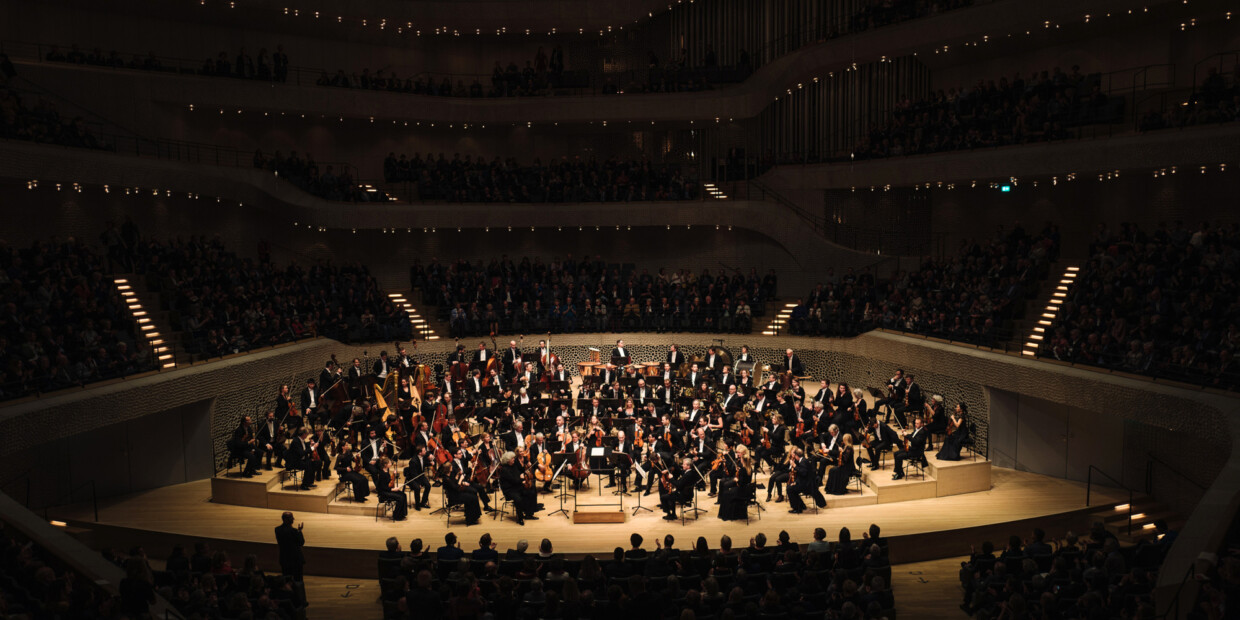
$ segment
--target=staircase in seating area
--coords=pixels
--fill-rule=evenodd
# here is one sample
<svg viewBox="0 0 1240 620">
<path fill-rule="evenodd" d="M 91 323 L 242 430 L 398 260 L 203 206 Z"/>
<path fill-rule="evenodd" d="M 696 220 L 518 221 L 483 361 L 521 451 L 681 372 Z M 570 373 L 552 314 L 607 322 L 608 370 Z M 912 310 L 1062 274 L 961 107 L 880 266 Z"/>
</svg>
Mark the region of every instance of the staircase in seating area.
<svg viewBox="0 0 1240 620">
<path fill-rule="evenodd" d="M 1059 308 L 1067 297 L 1068 290 L 1076 278 L 1079 271 L 1078 261 L 1061 260 L 1049 266 L 1049 276 L 1042 284 L 1042 288 L 1037 297 L 1027 302 L 1024 318 L 1013 321 L 1011 338 L 1007 345 L 1007 350 L 1014 351 L 1023 350 L 1024 355 L 1032 356 L 1036 355 L 1059 312 Z"/>
<path fill-rule="evenodd" d="M 407 314 L 413 328 L 413 334 L 416 339 L 427 340 L 437 340 L 441 337 L 436 334 L 434 329 L 428 321 L 412 305 L 408 299 L 412 297 L 412 293 L 396 292 L 392 292 L 387 295 L 392 302 L 399 305 Z"/>
<path fill-rule="evenodd" d="M 778 335 L 789 327 L 790 318 L 792 311 L 796 306 L 795 302 L 768 301 L 766 304 L 766 312 L 765 317 L 769 317 L 767 326 L 760 334 L 770 336 Z M 755 326 L 759 321 L 755 320 Z"/>
<path fill-rule="evenodd" d="M 1151 496 L 1138 495 L 1133 498 L 1131 506 L 1125 502 L 1104 505 L 1092 514 L 1096 520 L 1101 520 L 1109 531 L 1122 543 L 1152 542 L 1159 536 L 1155 527 L 1155 521 L 1162 519 L 1166 521 L 1170 529 L 1179 531 L 1186 521 L 1177 513 Z M 1131 526 L 1129 519 L 1131 507 Z"/>
<path fill-rule="evenodd" d="M 180 353 L 185 359 L 178 359 L 167 339 L 172 332 L 164 314 L 154 309 L 158 305 L 151 295 L 141 283 L 141 279 L 128 274 L 113 276 L 114 284 L 139 328 L 140 337 L 144 338 L 157 359 L 157 367 L 162 370 L 175 368 L 180 363 L 189 363 L 188 354 Z"/>
</svg>

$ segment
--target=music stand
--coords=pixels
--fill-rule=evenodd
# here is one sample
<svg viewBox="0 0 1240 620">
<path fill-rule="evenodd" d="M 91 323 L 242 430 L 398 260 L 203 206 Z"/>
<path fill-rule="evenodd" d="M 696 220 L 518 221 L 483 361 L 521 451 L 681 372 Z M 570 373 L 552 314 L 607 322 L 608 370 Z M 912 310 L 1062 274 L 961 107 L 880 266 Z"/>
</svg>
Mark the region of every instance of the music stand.
<svg viewBox="0 0 1240 620">
<path fill-rule="evenodd" d="M 552 453 L 552 464 L 555 469 L 553 476 L 550 483 L 554 483 L 563 471 L 569 455 L 568 453 Z M 557 510 L 549 512 L 546 516 L 553 516 L 558 513 L 563 513 L 566 518 L 571 518 L 568 512 L 564 507 L 564 502 L 567 492 L 566 483 L 560 483 L 560 492 L 557 496 L 561 507 Z"/>
<path fill-rule="evenodd" d="M 651 509 L 643 507 L 641 504 L 642 498 L 644 494 L 640 491 L 640 483 L 639 485 L 639 489 L 636 494 L 637 498 L 637 505 L 633 510 L 633 516 L 637 516 L 638 512 L 644 510 L 648 512 L 653 512 Z M 634 461 L 633 466 L 634 470 L 638 473 L 639 480 L 647 478 L 648 473 L 641 465 L 641 463 Z"/>
<path fill-rule="evenodd" d="M 622 465 L 633 462 L 631 458 L 627 453 L 614 451 L 612 446 L 608 446 L 608 458 L 610 473 L 613 474 L 620 473 L 620 482 L 616 491 L 613 491 L 613 495 L 627 495 L 627 491 L 628 475 L 623 473 Z"/>
<path fill-rule="evenodd" d="M 692 511 L 695 521 L 699 515 L 706 512 L 706 510 L 698 508 L 698 492 L 696 487 L 699 482 L 705 481 L 705 477 L 698 468 L 696 464 L 692 466 L 693 472 L 697 475 L 697 479 L 690 486 L 692 494 L 692 508 L 686 507 L 681 509 L 682 527 L 685 523 L 686 513 Z"/>
</svg>

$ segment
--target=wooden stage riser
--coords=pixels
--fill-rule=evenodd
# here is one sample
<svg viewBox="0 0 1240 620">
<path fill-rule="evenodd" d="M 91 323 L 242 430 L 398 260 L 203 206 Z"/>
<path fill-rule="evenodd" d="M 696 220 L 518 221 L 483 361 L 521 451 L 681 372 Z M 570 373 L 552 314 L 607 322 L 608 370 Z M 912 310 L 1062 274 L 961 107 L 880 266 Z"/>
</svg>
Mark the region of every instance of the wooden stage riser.
<svg viewBox="0 0 1240 620">
<path fill-rule="evenodd" d="M 948 531 L 913 534 L 887 537 L 891 562 L 895 564 L 924 561 L 968 554 L 970 546 L 988 540 L 1000 547 L 1012 533 L 1028 537 L 1034 528 L 1042 528 L 1053 536 L 1071 530 L 1078 532 L 1087 531 L 1092 522 L 1099 519 L 1105 510 L 1097 506 L 1059 514 Z M 278 548 L 274 543 L 262 543 L 141 530 L 108 524 L 70 520 L 69 525 L 80 530 L 73 535 L 93 549 L 143 547 L 146 553 L 155 557 L 166 557 L 176 544 L 191 550 L 194 543 L 206 540 L 214 550 L 225 550 L 235 562 L 249 554 L 256 555 L 261 568 L 270 573 L 279 571 Z M 352 549 L 319 547 L 309 544 L 303 549 L 307 560 L 306 573 L 311 575 L 368 579 L 376 578 L 376 561 L 385 537 L 396 535 L 405 549 L 412 536 L 391 527 L 376 527 L 374 549 Z M 564 527 L 597 529 L 600 544 L 609 548 L 625 545 L 630 533 L 641 530 L 649 545 L 654 536 L 670 533 L 682 539 L 679 522 L 660 523 L 660 529 L 653 531 L 631 523 L 573 525 L 564 520 Z M 442 534 L 450 530 L 459 535 L 463 549 L 472 549 L 477 537 L 488 530 L 484 519 L 483 525 L 469 528 L 456 524 L 449 528 L 441 528 L 435 537 L 423 536 L 424 544 L 432 549 L 442 545 Z M 755 520 L 747 529 L 753 533 L 764 532 L 771 541 L 787 524 L 766 526 Z M 585 553 L 563 553 L 567 559 L 582 559 Z M 865 529 L 862 523 L 849 527 L 857 536 Z M 605 559 L 611 553 L 603 549 L 594 556 Z M 802 530 L 814 527 L 812 514 Z M 713 548 L 717 545 L 717 539 L 708 538 Z M 834 540 L 836 532 L 831 531 L 829 538 Z"/>
<path fill-rule="evenodd" d="M 910 501 L 985 491 L 991 488 L 991 463 L 985 460 L 939 461 L 930 454 L 924 477 L 908 468 L 904 480 L 891 480 L 894 464 L 889 454 L 884 465 L 878 470 L 862 469 L 864 488 L 859 492 L 852 486 L 846 496 L 827 496 L 828 508 L 837 508 Z M 374 495 L 364 504 L 356 504 L 346 498 L 351 492 L 345 491 L 341 500 L 335 500 L 337 478 L 319 482 L 316 488 L 306 491 L 296 490 L 289 481 L 287 491 L 280 486 L 280 471 L 264 472 L 252 479 L 218 476 L 212 479 L 212 501 L 218 503 L 271 509 L 373 517 L 378 502 Z M 699 504 L 713 506 L 715 502 L 700 492 Z M 432 506 L 439 507 L 439 492 L 436 488 L 431 495 Z M 643 500 L 643 505 L 653 507 L 657 502 L 652 494 Z M 637 503 L 631 495 L 626 502 L 626 509 L 631 510 Z M 768 485 L 767 476 L 759 474 L 758 481 Z M 766 491 L 759 489 L 758 495 L 761 501 Z"/>
</svg>

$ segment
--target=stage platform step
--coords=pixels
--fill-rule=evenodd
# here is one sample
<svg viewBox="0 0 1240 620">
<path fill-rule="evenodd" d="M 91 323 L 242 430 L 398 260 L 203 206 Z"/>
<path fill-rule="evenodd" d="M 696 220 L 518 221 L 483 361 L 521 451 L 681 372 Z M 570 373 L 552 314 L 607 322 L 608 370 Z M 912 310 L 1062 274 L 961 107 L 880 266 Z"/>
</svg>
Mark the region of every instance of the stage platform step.
<svg viewBox="0 0 1240 620">
<path fill-rule="evenodd" d="M 927 499 L 937 497 L 937 482 L 928 473 L 924 478 L 915 473 L 900 480 L 891 479 L 892 473 L 888 470 L 877 470 L 873 471 L 866 469 L 864 475 L 864 482 L 877 494 L 877 504 Z"/>
<path fill-rule="evenodd" d="M 937 496 L 941 497 L 989 490 L 992 486 L 991 477 L 991 463 L 983 459 L 972 460 L 966 459 L 958 461 L 941 461 L 932 454 L 927 454 L 928 465 L 926 469 L 927 476 L 935 479 L 937 483 Z"/>
<path fill-rule="evenodd" d="M 841 496 L 826 494 L 827 508 L 830 509 L 878 504 L 878 494 L 869 485 L 861 485 L 861 491 L 856 491 L 855 484 L 850 486 L 848 494 Z"/>
</svg>

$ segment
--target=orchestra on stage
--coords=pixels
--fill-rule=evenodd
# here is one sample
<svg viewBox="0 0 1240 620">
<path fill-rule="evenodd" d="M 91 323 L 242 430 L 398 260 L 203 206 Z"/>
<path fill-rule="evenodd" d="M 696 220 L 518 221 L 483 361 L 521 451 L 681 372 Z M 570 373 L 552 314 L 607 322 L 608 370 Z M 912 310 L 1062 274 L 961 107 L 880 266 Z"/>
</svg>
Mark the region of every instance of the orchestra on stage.
<svg viewBox="0 0 1240 620">
<path fill-rule="evenodd" d="M 280 386 L 272 407 L 258 423 L 245 415 L 228 442 L 230 457 L 247 477 L 279 464 L 300 475 L 300 488 L 307 490 L 337 474 L 341 496 L 365 503 L 373 492 L 396 520 L 429 508 L 431 489 L 442 486 L 446 504 L 460 507 L 470 524 L 502 502 L 519 524 L 534 518 L 554 492 L 573 493 L 594 483 L 621 495 L 659 496 L 648 504 L 661 509 L 668 521 L 703 512 L 698 502 L 713 500 L 721 520 L 744 519 L 764 488 L 766 502 L 787 502 L 790 514 L 827 506 L 825 495 L 844 495 L 866 465 L 875 470 L 884 452 L 892 453 L 896 480 L 905 476 L 907 463 L 924 464 L 934 434 L 945 435 L 936 458 L 956 461 L 970 428 L 964 402 L 948 415 L 941 396 L 925 397 L 914 376 L 898 370 L 869 408 L 863 390 L 821 379 L 817 392 L 808 398 L 802 383 L 811 380 L 792 348 L 775 364 L 760 364 L 746 346 L 735 356 L 720 345 L 690 359 L 672 344 L 663 360 L 636 361 L 623 340 L 618 340 L 605 361 L 594 348 L 593 360 L 579 363 L 577 387 L 547 337 L 527 352 L 514 339 L 502 347 L 481 341 L 471 353 L 459 342 L 437 372 L 431 365 L 418 363 L 405 347 L 395 346 L 397 355 L 340 363 L 333 356 L 295 399 L 289 385 Z"/>
</svg>

